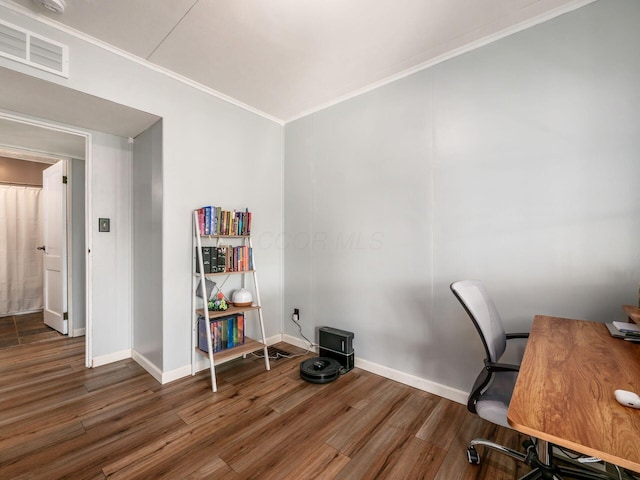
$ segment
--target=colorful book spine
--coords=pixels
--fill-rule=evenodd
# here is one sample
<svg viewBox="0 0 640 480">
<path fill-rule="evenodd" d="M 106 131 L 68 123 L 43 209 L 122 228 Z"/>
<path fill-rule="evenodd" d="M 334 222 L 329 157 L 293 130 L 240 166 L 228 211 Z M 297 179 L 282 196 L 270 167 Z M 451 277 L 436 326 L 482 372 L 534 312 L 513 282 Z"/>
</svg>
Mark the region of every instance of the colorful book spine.
<svg viewBox="0 0 640 480">
<path fill-rule="evenodd" d="M 205 222 L 204 229 L 204 234 L 209 236 L 212 232 L 211 228 L 212 226 L 212 207 L 210 206 L 205 206 L 204 209 L 204 218 Z"/>
<path fill-rule="evenodd" d="M 226 319 L 227 329 L 227 348 L 232 348 L 235 346 L 234 343 L 234 319 L 233 317 Z"/>
<path fill-rule="evenodd" d="M 231 235 L 237 235 L 238 227 L 238 218 L 237 213 L 235 210 L 232 212 L 231 229 Z"/>
<path fill-rule="evenodd" d="M 204 208 L 200 208 L 199 210 L 198 208 L 198 229 L 200 234 L 203 235 L 204 233 L 205 223 L 204 212 Z"/>
<path fill-rule="evenodd" d="M 245 343 L 245 319 L 244 314 L 237 314 L 210 320 L 209 336 L 211 335 L 213 351 L 215 353 L 241 345 Z M 206 336 L 205 318 L 201 316 L 198 323 L 198 348 L 205 352 L 208 352 L 208 348 Z"/>
<path fill-rule="evenodd" d="M 222 325 L 220 322 L 216 321 L 214 322 L 215 328 L 215 342 L 214 353 L 217 352 L 221 351 L 223 349 L 222 342 L 223 334 Z"/>
<path fill-rule="evenodd" d="M 244 344 L 245 340 L 244 325 L 244 315 L 242 314 L 238 314 L 237 317 L 237 322 L 238 340 L 238 344 Z"/>
<path fill-rule="evenodd" d="M 211 220 L 210 233 L 211 235 L 215 235 L 217 231 L 217 213 L 218 207 L 212 206 L 211 209 Z"/>
<path fill-rule="evenodd" d="M 244 211 L 232 211 L 224 210 L 220 207 L 212 206 L 205 206 L 198 210 L 198 216 L 200 232 L 203 235 L 218 235 L 247 236 L 251 234 L 252 213 L 246 207 Z"/>
</svg>

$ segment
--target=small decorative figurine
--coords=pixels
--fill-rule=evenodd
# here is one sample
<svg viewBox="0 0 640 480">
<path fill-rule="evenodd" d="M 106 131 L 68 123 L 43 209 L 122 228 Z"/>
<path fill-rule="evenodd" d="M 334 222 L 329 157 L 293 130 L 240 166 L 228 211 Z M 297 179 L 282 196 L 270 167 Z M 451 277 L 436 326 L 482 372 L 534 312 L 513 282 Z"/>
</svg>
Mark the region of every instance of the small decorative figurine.
<svg viewBox="0 0 640 480">
<path fill-rule="evenodd" d="M 210 310 L 219 311 L 223 311 L 228 309 L 228 305 L 226 301 L 222 292 L 217 293 L 217 299 L 214 301 L 209 301 L 208 304 L 208 309 Z"/>
</svg>

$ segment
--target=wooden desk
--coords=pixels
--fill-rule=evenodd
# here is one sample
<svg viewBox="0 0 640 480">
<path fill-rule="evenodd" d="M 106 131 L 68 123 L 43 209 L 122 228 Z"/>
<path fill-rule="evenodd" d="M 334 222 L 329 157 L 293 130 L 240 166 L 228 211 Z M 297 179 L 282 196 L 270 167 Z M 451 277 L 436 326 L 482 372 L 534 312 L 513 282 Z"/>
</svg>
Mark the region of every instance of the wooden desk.
<svg viewBox="0 0 640 480">
<path fill-rule="evenodd" d="M 640 410 L 624 407 L 615 401 L 614 390 L 621 389 L 640 392 L 640 345 L 611 337 L 605 324 L 543 316 L 536 316 L 533 324 L 508 412 L 508 421 L 516 430 L 544 441 L 604 460 L 636 472 L 640 472 Z"/>
<path fill-rule="evenodd" d="M 633 306 L 629 305 L 623 305 L 623 309 L 627 315 L 630 321 L 640 325 L 640 308 L 638 307 Z"/>
</svg>

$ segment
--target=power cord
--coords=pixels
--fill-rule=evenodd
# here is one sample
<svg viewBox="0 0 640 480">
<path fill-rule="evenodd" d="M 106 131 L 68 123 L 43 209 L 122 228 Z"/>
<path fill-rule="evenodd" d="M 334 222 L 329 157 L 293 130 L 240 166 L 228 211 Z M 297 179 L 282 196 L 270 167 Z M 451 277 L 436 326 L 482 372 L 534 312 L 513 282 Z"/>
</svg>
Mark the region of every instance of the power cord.
<svg viewBox="0 0 640 480">
<path fill-rule="evenodd" d="M 559 446 L 555 445 L 553 447 L 558 450 L 562 452 L 567 458 L 583 463 L 587 462 L 587 461 L 584 456 L 578 453 L 571 451 Z M 593 458 L 595 457 L 591 457 L 589 458 Z"/>
<path fill-rule="evenodd" d="M 288 358 L 286 359 L 294 358 L 301 355 L 302 354 L 292 354 L 288 355 L 284 354 L 280 351 L 279 351 L 274 355 L 270 355 L 267 357 L 271 360 L 277 360 L 281 358 Z M 251 355 L 256 358 L 263 359 L 264 359 L 264 355 L 263 354 L 259 354 L 255 352 L 252 352 Z"/>
<path fill-rule="evenodd" d="M 580 463 L 596 463 L 603 462 L 603 460 L 596 457 L 582 455 L 568 450 L 554 444 L 554 448 L 556 448 L 560 451 L 571 460 L 574 460 Z M 618 480 L 623 480 L 623 474 L 621 470 L 618 466 L 614 464 L 610 464 L 615 468 L 618 476 Z"/>
<path fill-rule="evenodd" d="M 312 348 L 319 346 L 318 344 L 315 344 L 308 339 L 302 332 L 302 328 L 299 322 L 299 310 L 296 308 L 293 313 L 291 319 L 293 323 L 297 326 L 299 336 L 303 338 L 308 344 L 308 346 L 307 350 L 305 354 L 311 351 Z"/>
<path fill-rule="evenodd" d="M 617 465 L 614 465 L 615 468 L 618 474 L 618 476 L 619 480 L 623 480 L 622 475 L 622 473 L 620 469 Z"/>
<path fill-rule="evenodd" d="M 302 328 L 299 322 L 299 309 L 295 308 L 291 318 L 292 321 L 297 327 L 299 335 L 307 342 L 308 346 L 305 352 L 295 354 L 285 355 L 278 351 L 275 356 L 269 356 L 268 358 L 271 360 L 276 360 L 280 358 L 288 358 L 288 359 L 305 356 L 315 347 L 320 346 L 317 344 L 313 344 L 302 332 Z M 255 352 L 250 353 L 253 357 L 263 359 L 265 356 Z"/>
</svg>

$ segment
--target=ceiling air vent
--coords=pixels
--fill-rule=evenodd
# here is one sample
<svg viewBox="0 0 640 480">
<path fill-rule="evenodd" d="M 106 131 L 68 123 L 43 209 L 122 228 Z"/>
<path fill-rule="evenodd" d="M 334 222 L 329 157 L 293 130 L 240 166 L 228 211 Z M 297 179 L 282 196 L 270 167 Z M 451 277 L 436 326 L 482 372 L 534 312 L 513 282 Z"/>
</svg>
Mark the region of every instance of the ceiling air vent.
<svg viewBox="0 0 640 480">
<path fill-rule="evenodd" d="M 64 45 L 5 22 L 0 19 L 0 56 L 4 57 L 53 73 L 66 77 L 68 77 L 68 46 Z"/>
</svg>

